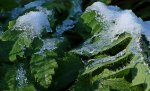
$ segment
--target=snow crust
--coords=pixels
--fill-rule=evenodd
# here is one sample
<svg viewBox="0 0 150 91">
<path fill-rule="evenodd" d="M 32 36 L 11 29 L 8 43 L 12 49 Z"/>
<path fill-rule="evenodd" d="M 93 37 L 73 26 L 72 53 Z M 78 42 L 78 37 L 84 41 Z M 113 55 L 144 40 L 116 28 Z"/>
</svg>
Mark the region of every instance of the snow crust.
<svg viewBox="0 0 150 91">
<path fill-rule="evenodd" d="M 15 30 L 19 30 L 27 32 L 29 32 L 30 36 L 33 37 L 40 36 L 43 31 L 44 31 L 45 28 L 47 32 L 52 32 L 51 28 L 50 27 L 50 23 L 49 23 L 47 15 L 45 13 L 38 11 L 32 11 L 28 13 L 27 13 L 24 15 L 19 17 L 16 21 L 16 23 L 13 28 Z"/>
</svg>

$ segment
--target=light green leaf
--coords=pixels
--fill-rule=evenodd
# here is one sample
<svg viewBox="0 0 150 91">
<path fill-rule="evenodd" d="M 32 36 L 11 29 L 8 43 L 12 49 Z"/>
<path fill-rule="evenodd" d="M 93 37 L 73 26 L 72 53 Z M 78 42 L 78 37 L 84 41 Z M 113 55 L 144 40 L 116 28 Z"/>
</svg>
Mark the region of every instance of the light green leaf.
<svg viewBox="0 0 150 91">
<path fill-rule="evenodd" d="M 24 36 L 22 32 L 21 36 L 20 34 L 19 37 L 14 44 L 11 51 L 10 50 L 9 57 L 10 61 L 12 61 L 12 62 L 16 60 L 17 58 L 17 56 L 22 57 L 23 57 L 26 50 L 26 47 L 27 49 L 30 45 L 32 41 L 33 40 L 29 39 L 31 38 L 25 35 Z"/>
<path fill-rule="evenodd" d="M 55 74 L 55 70 L 58 66 L 57 62 L 51 57 L 53 55 L 44 55 L 34 54 L 32 57 L 30 64 L 31 70 L 32 75 L 33 75 L 38 83 L 45 88 L 47 88 L 51 85 L 53 76 Z"/>
<path fill-rule="evenodd" d="M 21 32 L 23 31 L 10 30 L 5 31 L 2 35 L 1 37 L 0 35 L 0 39 L 4 41 L 15 41 L 19 38 L 19 34 L 23 33 Z"/>
<path fill-rule="evenodd" d="M 11 20 L 13 21 L 9 21 L 8 29 L 12 29 L 16 22 L 16 20 Z"/>
<path fill-rule="evenodd" d="M 101 82 L 102 84 L 108 86 L 109 88 L 109 89 L 123 91 L 130 91 L 130 89 L 131 83 L 127 82 L 124 78 L 115 78 L 113 79 L 108 79 Z"/>
</svg>

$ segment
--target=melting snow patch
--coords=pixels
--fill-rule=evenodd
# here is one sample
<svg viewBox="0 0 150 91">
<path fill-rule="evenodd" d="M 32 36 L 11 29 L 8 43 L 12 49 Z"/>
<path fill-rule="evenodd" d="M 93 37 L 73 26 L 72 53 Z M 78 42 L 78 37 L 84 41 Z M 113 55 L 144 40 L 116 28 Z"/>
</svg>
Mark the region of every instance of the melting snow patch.
<svg viewBox="0 0 150 91">
<path fill-rule="evenodd" d="M 48 20 L 48 18 L 46 14 L 42 12 L 36 11 L 33 12 L 32 10 L 31 12 L 27 13 L 24 15 L 19 17 L 16 21 L 16 23 L 13 28 L 15 30 L 21 30 L 29 33 L 30 37 L 32 38 L 38 36 L 40 36 L 44 29 L 46 29 L 47 32 L 52 32 L 51 27 L 50 29 L 50 24 Z"/>
<path fill-rule="evenodd" d="M 62 37 L 58 38 L 54 38 L 48 39 L 43 40 L 43 45 L 39 52 L 38 52 L 34 54 L 39 54 L 43 55 L 44 51 L 48 50 L 50 50 L 48 51 L 53 50 L 57 48 L 57 44 L 61 42 L 63 42 L 64 38 Z"/>
</svg>

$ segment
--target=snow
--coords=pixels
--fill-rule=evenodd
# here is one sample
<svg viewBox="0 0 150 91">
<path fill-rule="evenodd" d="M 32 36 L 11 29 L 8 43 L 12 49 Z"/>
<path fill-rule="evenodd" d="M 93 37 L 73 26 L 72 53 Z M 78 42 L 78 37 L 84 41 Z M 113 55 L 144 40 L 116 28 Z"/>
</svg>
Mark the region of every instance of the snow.
<svg viewBox="0 0 150 91">
<path fill-rule="evenodd" d="M 89 11 L 94 10 L 100 15 L 102 15 L 103 19 L 104 22 L 111 26 L 107 26 L 109 27 L 109 31 L 112 30 L 113 30 L 113 35 L 120 34 L 124 32 L 127 32 L 131 34 L 136 37 L 135 35 L 138 35 L 142 33 L 142 32 L 148 34 L 146 33 L 150 34 L 150 23 L 149 21 L 145 22 L 140 18 L 135 15 L 132 11 L 133 10 L 121 10 L 119 7 L 115 6 L 107 6 L 104 4 L 100 2 L 97 2 L 92 5 L 88 7 L 86 11 L 88 12 Z M 115 22 L 115 24 L 114 25 L 110 22 Z M 100 17 L 96 17 L 98 18 L 96 19 L 101 18 L 102 21 L 102 18 Z M 148 35 L 147 37 L 149 37 Z"/>
<path fill-rule="evenodd" d="M 150 40 L 150 21 L 144 21 L 140 18 L 139 18 L 130 10 L 122 10 L 116 6 L 107 6 L 104 4 L 100 2 L 97 2 L 87 8 L 85 13 L 87 13 L 94 10 L 98 16 L 97 18 L 96 16 L 97 21 L 102 22 L 103 22 L 104 27 L 102 31 L 99 33 L 95 33 L 91 38 L 84 42 L 82 46 L 79 48 L 72 51 L 75 52 L 81 55 L 83 55 L 85 54 L 90 56 L 98 53 L 103 50 L 104 47 L 111 45 L 114 40 L 118 39 L 118 36 L 115 35 L 119 35 L 125 32 L 130 33 L 134 40 L 133 40 L 127 48 L 114 56 L 109 56 L 105 58 L 99 59 L 92 59 L 88 61 L 92 61 L 93 63 L 91 64 L 92 66 L 98 63 L 110 61 L 111 59 L 111 61 L 115 60 L 118 56 L 116 55 L 122 56 L 126 51 L 126 50 L 130 50 L 134 54 L 140 53 L 142 50 L 140 46 L 140 42 L 141 34 L 145 34 L 149 42 Z M 92 38 L 94 38 L 95 37 L 99 37 L 100 39 L 99 41 L 93 42 L 92 43 Z M 140 56 L 138 60 L 135 62 L 139 62 L 139 60 L 143 58 L 143 56 Z M 144 57 L 149 61 L 150 61 L 149 56 L 148 57 L 149 58 Z"/>
<path fill-rule="evenodd" d="M 52 32 L 49 21 L 50 21 L 50 18 L 49 18 L 52 14 L 53 13 L 52 10 L 47 10 L 47 8 L 44 8 L 40 6 L 47 1 L 53 1 L 51 0 L 37 0 L 32 2 L 31 2 L 28 4 L 24 5 L 24 7 L 23 8 L 19 7 L 15 8 L 12 12 L 12 18 L 14 18 L 18 17 L 17 21 L 16 19 L 16 24 L 14 25 L 13 30 L 21 30 L 26 32 L 26 34 L 29 34 L 31 38 L 38 37 L 39 37 L 44 30 L 46 30 L 48 32 Z M 36 11 L 31 11 L 27 13 L 26 14 L 19 17 L 18 16 L 24 12 L 26 10 L 32 8 L 32 7 L 36 7 L 34 8 L 38 10 Z"/>
<path fill-rule="evenodd" d="M 135 15 L 131 10 L 121 10 L 119 7 L 115 6 L 108 6 L 101 2 L 95 2 L 95 3 L 88 7 L 87 8 L 85 12 L 86 13 L 90 12 L 91 11 L 96 11 L 94 12 L 98 15 L 94 17 L 98 20 L 96 21 L 103 23 L 103 30 L 99 33 L 95 33 L 91 38 L 84 42 L 82 46 L 76 50 L 73 50 L 76 52 L 81 55 L 84 53 L 89 53 L 89 55 L 93 55 L 97 53 L 102 50 L 105 46 L 109 46 L 114 40 L 118 39 L 118 36 L 115 35 L 119 35 L 125 32 L 130 33 L 134 40 L 130 45 L 128 48 L 130 50 L 135 54 L 141 52 L 142 50 L 140 47 L 140 38 L 142 33 L 144 33 L 149 41 L 150 41 L 150 23 L 149 21 L 145 22 L 140 18 Z M 93 37 L 99 37 L 100 39 L 100 40 L 93 43 L 92 40 Z"/>
<path fill-rule="evenodd" d="M 47 32 L 52 32 L 51 27 L 50 29 L 50 24 L 48 19 L 49 19 L 48 17 L 52 15 L 52 10 L 48 10 L 45 8 L 41 7 L 41 5 L 47 1 L 53 1 L 51 0 L 37 0 L 33 2 L 31 2 L 28 4 L 24 5 L 24 7 L 22 8 L 19 7 L 14 9 L 12 12 L 12 18 L 16 18 L 17 17 L 24 12 L 24 11 L 33 7 L 37 7 L 35 8 L 39 11 L 31 11 L 22 16 L 21 16 L 16 20 L 16 24 L 15 24 L 13 29 L 16 30 L 21 30 L 25 31 L 29 33 L 31 38 L 33 38 L 37 36 L 39 37 L 45 28 Z"/>
<path fill-rule="evenodd" d="M 36 9 L 40 11 L 45 13 L 46 15 L 51 16 L 52 14 L 52 10 L 47 10 L 47 8 L 44 8 L 40 6 L 36 7 Z"/>
<path fill-rule="evenodd" d="M 70 13 L 68 17 L 62 22 L 62 25 L 58 25 L 56 28 L 56 31 L 58 35 L 61 35 L 63 32 L 71 29 L 75 27 L 74 26 L 82 12 L 81 5 L 82 1 L 80 0 L 72 0 L 73 6 L 70 11 Z M 34 7 L 41 12 L 43 12 L 47 15 L 49 16 L 52 15 L 52 10 L 47 10 L 47 8 L 43 8 L 41 5 L 47 1 L 51 2 L 54 0 L 37 0 L 32 2 L 31 2 L 28 4 L 24 5 L 24 7 L 22 8 L 19 7 L 14 9 L 12 12 L 12 18 L 15 18 L 21 14 L 26 10 Z M 69 18 L 71 18 L 76 18 L 73 20 Z"/>
<path fill-rule="evenodd" d="M 28 83 L 26 75 L 26 72 L 24 68 L 24 64 L 22 63 L 20 63 L 18 68 L 17 71 L 16 76 L 17 86 L 20 87 L 24 86 Z"/>
<path fill-rule="evenodd" d="M 57 44 L 63 42 L 64 40 L 64 38 L 62 37 L 58 38 L 54 38 L 41 40 L 43 41 L 43 45 L 41 49 L 39 49 L 41 50 L 34 54 L 39 54 L 43 55 L 44 51 L 48 50 L 49 51 L 53 50 L 57 48 Z"/>
<path fill-rule="evenodd" d="M 126 50 L 124 50 L 120 52 L 114 56 L 108 56 L 103 58 L 91 59 L 90 58 L 89 62 L 92 61 L 92 63 L 88 66 L 91 67 L 95 67 L 93 66 L 100 63 L 104 63 L 107 62 L 111 60 L 111 61 L 115 61 L 115 59 L 120 57 L 124 55 L 125 55 Z"/>
<path fill-rule="evenodd" d="M 24 15 L 19 17 L 16 21 L 16 23 L 13 28 L 15 30 L 19 30 L 27 32 L 31 35 L 29 36 L 32 37 L 40 36 L 41 34 L 44 30 L 45 28 L 47 32 L 52 32 L 51 28 L 50 27 L 50 23 L 49 23 L 47 15 L 45 13 L 38 11 L 32 11 L 28 13 L 27 13 Z"/>
<path fill-rule="evenodd" d="M 98 21 L 99 19 L 101 20 L 105 22 L 107 24 L 108 24 L 109 31 L 112 30 L 113 32 L 112 31 L 112 36 L 117 35 L 115 34 L 120 34 L 124 32 L 127 32 L 133 35 L 134 36 L 136 34 L 140 34 L 142 31 L 142 27 L 143 29 L 141 22 L 142 24 L 142 20 L 135 15 L 131 10 L 122 10 L 120 9 L 116 6 L 107 6 L 104 4 L 100 2 L 97 2 L 92 5 L 88 7 L 86 11 L 88 11 L 95 10 L 100 16 L 101 14 L 102 17 L 101 17 L 97 17 Z M 110 23 L 112 22 L 116 23 L 114 24 Z M 103 16 L 103 18 L 103 20 L 102 19 L 102 18 Z"/>
</svg>

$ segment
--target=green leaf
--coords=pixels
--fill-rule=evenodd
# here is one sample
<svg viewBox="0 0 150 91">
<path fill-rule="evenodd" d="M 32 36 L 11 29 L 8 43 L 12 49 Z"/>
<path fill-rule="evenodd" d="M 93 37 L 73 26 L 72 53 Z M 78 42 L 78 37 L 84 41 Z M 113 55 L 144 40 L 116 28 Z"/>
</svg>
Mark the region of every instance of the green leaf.
<svg viewBox="0 0 150 91">
<path fill-rule="evenodd" d="M 131 91 L 145 91 L 145 88 L 144 84 L 141 84 L 137 85 L 130 87 L 131 89 Z"/>
<path fill-rule="evenodd" d="M 34 53 L 39 52 L 43 45 L 43 43 L 42 39 L 38 38 L 34 38 L 31 44 L 30 45 L 29 49 L 28 47 L 25 53 L 25 56 L 30 56 Z"/>
<path fill-rule="evenodd" d="M 103 88 L 111 91 L 112 90 L 116 90 L 123 91 L 121 90 L 127 91 L 132 89 L 136 89 L 136 86 L 143 85 L 143 89 L 149 90 L 149 76 L 148 72 L 149 68 L 147 66 L 143 66 L 148 59 L 149 51 L 149 42 L 141 36 L 139 35 L 135 36 L 131 34 L 125 32 L 120 34 L 116 32 L 115 36 L 111 37 L 111 33 L 108 31 L 104 29 L 104 27 L 110 24 L 110 26 L 116 23 L 112 23 L 103 21 L 103 17 L 100 17 L 104 14 L 98 14 L 102 12 L 100 12 L 92 9 L 85 12 L 83 13 L 75 29 L 77 33 L 79 33 L 86 41 L 77 48 L 76 48 L 70 52 L 76 53 L 85 59 L 84 62 L 88 62 L 84 69 L 79 76 L 78 80 L 75 84 L 75 91 L 89 91 L 87 89 L 91 91 L 95 91 L 92 87 L 95 82 L 97 82 L 97 84 L 101 84 L 101 82 L 104 82 L 110 80 L 108 79 L 113 79 L 112 85 L 109 81 L 107 85 Z M 123 87 L 124 83 L 128 83 L 131 85 L 126 87 Z M 83 79 L 84 77 L 89 80 L 88 86 L 85 80 Z M 139 62 L 142 58 L 144 59 L 143 62 Z M 83 85 L 87 85 L 85 87 L 86 89 L 81 88 L 85 86 Z M 141 49 L 142 47 L 142 55 L 141 52 L 140 47 Z M 143 43 L 144 40 L 147 43 Z M 143 56 L 147 54 L 147 57 Z M 117 83 L 119 87 L 115 87 L 117 86 Z M 141 42 L 137 42 L 137 41 L 137 40 Z M 123 78 L 123 80 L 121 79 L 119 78 Z M 121 83 L 118 82 L 121 81 Z M 80 83 L 81 87 L 79 85 Z M 140 86 L 139 89 L 141 89 Z M 145 88 L 144 86 L 145 83 Z"/>
<path fill-rule="evenodd" d="M 102 23 L 97 21 L 95 18 L 97 16 L 95 11 L 90 11 L 92 12 L 86 12 L 82 14 L 80 18 L 78 24 L 77 22 L 77 27 L 75 29 L 76 32 L 80 34 L 83 38 L 84 39 L 86 39 L 90 37 L 96 32 L 100 32 L 102 30 L 103 26 L 103 24 Z"/>
<path fill-rule="evenodd" d="M 3 91 L 7 90 L 10 91 L 14 91 L 14 90 L 16 87 L 15 83 L 16 85 L 16 72 L 17 68 L 16 65 L 4 64 L 1 63 L 0 66 L 0 74 L 4 74 L 2 75 L 0 75 L 0 90 Z"/>
<path fill-rule="evenodd" d="M 2 35 L 1 37 L 0 35 L 0 39 L 4 41 L 16 41 L 19 37 L 19 35 L 23 32 L 21 31 L 12 30 L 9 30 L 5 31 Z"/>
<path fill-rule="evenodd" d="M 71 89 L 71 91 L 93 91 L 93 88 L 91 87 L 95 87 L 94 86 L 91 81 L 91 77 L 87 75 L 88 76 L 85 76 L 79 77 Z M 97 87 L 96 84 L 95 86 Z"/>
<path fill-rule="evenodd" d="M 72 84 L 72 81 L 73 83 L 76 79 L 79 73 L 79 70 L 83 68 L 83 65 L 79 56 L 72 54 L 67 53 L 64 58 L 60 59 L 56 62 L 58 62 L 58 70 L 57 68 L 56 73 L 54 77 L 52 86 L 50 88 L 51 91 L 55 91 L 60 90 L 64 88 L 69 89 L 66 87 L 70 85 L 68 84 Z"/>
<path fill-rule="evenodd" d="M 127 63 L 125 62 L 131 60 L 132 56 L 133 56 L 131 52 L 129 52 L 127 53 L 121 57 L 119 57 L 119 58 L 115 60 L 111 60 L 111 59 L 107 62 L 101 63 L 103 62 L 98 63 L 94 65 L 90 64 L 87 66 L 86 67 L 83 73 L 81 74 L 83 75 L 90 74 L 88 73 L 93 73 L 94 71 L 98 74 L 101 74 L 96 72 L 98 72 L 98 70 L 104 70 L 106 68 L 113 71 L 117 71 L 114 69 L 120 69 L 118 68 L 121 64 L 121 61 L 123 63 Z M 114 67 L 115 66 L 117 67 Z"/>
<path fill-rule="evenodd" d="M 112 90 L 126 91 L 130 91 L 130 89 L 131 83 L 127 82 L 124 78 L 115 78 L 113 79 L 108 79 L 101 82 L 103 85 L 109 86 L 109 89 Z"/>
<path fill-rule="evenodd" d="M 133 73 L 133 74 L 132 86 L 134 86 L 138 85 L 143 84 L 143 88 L 147 89 L 144 91 L 149 91 L 150 87 L 150 82 L 149 84 L 150 80 L 150 77 L 148 64 L 147 66 L 145 62 L 143 61 L 145 60 L 140 60 L 142 61 L 138 63 L 135 65 L 136 70 L 137 69 L 136 73 L 134 69 L 132 73 Z M 144 87 L 144 84 L 148 85 L 146 86 L 148 87 Z"/>
<path fill-rule="evenodd" d="M 26 86 L 19 88 L 15 89 L 15 91 L 37 91 L 34 86 L 33 84 L 27 84 Z"/>
<path fill-rule="evenodd" d="M 17 58 L 17 56 L 23 57 L 26 49 L 27 48 L 29 47 L 32 41 L 33 40 L 29 39 L 31 38 L 25 35 L 22 35 L 25 33 L 23 33 L 19 35 L 19 37 L 14 44 L 11 51 L 10 50 L 9 57 L 10 61 L 12 61 L 12 62 L 16 60 Z"/>
<path fill-rule="evenodd" d="M 49 55 L 52 53 L 46 53 L 48 54 L 38 55 L 40 54 L 35 54 L 33 55 L 30 63 L 31 71 L 32 74 L 35 78 L 38 83 L 45 88 L 47 88 L 51 85 L 52 81 L 52 77 L 55 73 L 55 70 L 58 66 L 57 61 L 56 63 L 55 59 L 53 59 L 52 55 Z"/>
<path fill-rule="evenodd" d="M 11 20 L 13 21 L 9 21 L 8 29 L 12 29 L 16 22 L 16 20 Z"/>
</svg>

